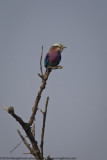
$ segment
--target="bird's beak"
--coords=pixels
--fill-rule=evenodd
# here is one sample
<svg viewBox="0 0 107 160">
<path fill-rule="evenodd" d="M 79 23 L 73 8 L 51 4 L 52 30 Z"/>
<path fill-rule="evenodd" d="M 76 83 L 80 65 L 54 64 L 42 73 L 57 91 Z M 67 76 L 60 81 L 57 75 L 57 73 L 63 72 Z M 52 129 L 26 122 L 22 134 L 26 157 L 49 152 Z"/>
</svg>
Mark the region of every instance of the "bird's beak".
<svg viewBox="0 0 107 160">
<path fill-rule="evenodd" d="M 62 46 L 63 49 L 68 47 L 66 47 L 66 46 Z"/>
</svg>

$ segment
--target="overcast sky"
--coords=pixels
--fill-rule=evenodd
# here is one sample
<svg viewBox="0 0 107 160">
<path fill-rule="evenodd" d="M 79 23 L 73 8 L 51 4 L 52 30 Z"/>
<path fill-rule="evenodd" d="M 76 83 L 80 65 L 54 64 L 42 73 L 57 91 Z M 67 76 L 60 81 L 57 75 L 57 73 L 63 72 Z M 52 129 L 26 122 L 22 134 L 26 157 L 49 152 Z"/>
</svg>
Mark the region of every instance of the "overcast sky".
<svg viewBox="0 0 107 160">
<path fill-rule="evenodd" d="M 39 104 L 39 108 L 44 109 L 45 101 L 47 96 L 50 97 L 46 124 L 45 141 L 44 150 L 46 157 L 49 153 L 53 157 L 60 157 L 64 156 L 70 157 L 75 156 L 79 160 L 107 160 L 107 79 L 107 0 L 27 0 L 0 0 L 0 106 L 5 105 L 8 107 L 13 106 L 17 115 L 19 115 L 27 122 L 29 119 L 32 109 L 39 87 L 41 84 L 41 80 L 38 76 L 38 72 L 40 72 L 39 64 L 42 44 L 44 47 L 44 52 L 43 57 L 47 53 L 51 45 L 55 43 L 61 43 L 68 47 L 62 52 L 62 59 L 60 64 L 63 66 L 63 70 L 56 70 L 52 72 L 48 80 L 46 89 L 43 93 Z M 2 108 L 0 108 L 0 156 L 23 156 L 23 152 L 28 152 L 27 148 L 22 143 L 12 154 L 8 153 L 20 142 L 20 138 L 17 132 L 18 128 L 24 136 L 25 134 L 19 124 Z M 41 129 L 42 121 L 42 114 L 38 111 L 36 119 L 36 137 L 40 144 Z"/>
</svg>

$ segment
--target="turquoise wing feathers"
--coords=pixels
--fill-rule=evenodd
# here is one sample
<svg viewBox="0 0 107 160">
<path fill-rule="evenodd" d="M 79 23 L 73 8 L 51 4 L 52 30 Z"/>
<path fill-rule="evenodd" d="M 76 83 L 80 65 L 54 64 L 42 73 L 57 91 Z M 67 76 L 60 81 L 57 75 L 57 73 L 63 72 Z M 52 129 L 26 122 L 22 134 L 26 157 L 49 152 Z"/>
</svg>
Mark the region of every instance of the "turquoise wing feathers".
<svg viewBox="0 0 107 160">
<path fill-rule="evenodd" d="M 44 60 L 44 65 L 46 68 L 49 61 L 49 53 L 47 53 Z"/>
</svg>

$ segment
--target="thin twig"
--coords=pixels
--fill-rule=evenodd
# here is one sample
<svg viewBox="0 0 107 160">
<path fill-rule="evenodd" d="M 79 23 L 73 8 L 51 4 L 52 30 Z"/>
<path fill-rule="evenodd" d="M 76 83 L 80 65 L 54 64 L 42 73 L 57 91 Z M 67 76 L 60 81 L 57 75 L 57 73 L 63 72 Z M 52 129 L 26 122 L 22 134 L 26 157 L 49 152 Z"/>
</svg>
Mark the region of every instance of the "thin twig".
<svg viewBox="0 0 107 160">
<path fill-rule="evenodd" d="M 45 113 L 40 109 L 40 111 L 43 115 Z"/>
<path fill-rule="evenodd" d="M 12 153 L 23 141 L 22 140 L 9 152 Z M 26 138 L 28 136 L 23 137 Z"/>
<path fill-rule="evenodd" d="M 43 45 L 42 47 L 41 56 L 40 60 L 40 64 L 41 76 L 43 77 L 42 65 L 42 61 L 43 51 Z"/>
<path fill-rule="evenodd" d="M 31 126 L 32 130 L 32 133 L 35 139 L 35 117 L 34 120 L 32 124 L 32 128 Z M 32 110 L 33 112 L 33 107 Z"/>
<path fill-rule="evenodd" d="M 32 154 L 30 153 L 22 153 L 25 154 Z"/>
<path fill-rule="evenodd" d="M 8 111 L 8 108 L 6 106 L 2 105 L 3 108 L 7 111 Z"/>
<path fill-rule="evenodd" d="M 42 80 L 43 78 L 43 76 L 38 73 L 38 75 Z"/>
<path fill-rule="evenodd" d="M 47 109 L 49 98 L 48 96 L 46 100 L 45 111 L 43 111 L 45 112 L 41 111 L 43 115 L 43 124 L 41 138 L 41 146 L 40 144 L 41 152 L 41 159 L 43 159 L 43 150 L 44 140 L 45 126 L 46 121 Z"/>
<path fill-rule="evenodd" d="M 54 66 L 56 67 L 52 67 L 51 66 L 52 70 L 57 69 L 62 69 L 64 67 L 60 66 Z"/>
</svg>

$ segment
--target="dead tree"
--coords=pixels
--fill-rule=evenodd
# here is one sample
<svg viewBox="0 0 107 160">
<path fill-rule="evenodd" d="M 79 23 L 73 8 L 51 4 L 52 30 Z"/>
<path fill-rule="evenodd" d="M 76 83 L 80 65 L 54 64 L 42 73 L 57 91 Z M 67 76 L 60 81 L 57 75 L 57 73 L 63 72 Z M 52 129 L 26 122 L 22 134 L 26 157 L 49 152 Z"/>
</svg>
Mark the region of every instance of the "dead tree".
<svg viewBox="0 0 107 160">
<path fill-rule="evenodd" d="M 41 109 L 41 111 L 43 115 L 43 123 L 41 136 L 41 140 L 40 149 L 37 141 L 35 138 L 34 133 L 35 133 L 34 131 L 35 129 L 34 126 L 32 130 L 32 126 L 35 119 L 36 114 L 38 109 L 38 105 L 41 98 L 41 95 L 46 86 L 48 78 L 52 70 L 57 69 L 62 69 L 62 66 L 50 67 L 47 68 L 45 74 L 43 74 L 42 67 L 42 60 L 43 50 L 43 46 L 42 49 L 40 61 L 40 68 L 41 74 L 38 73 L 39 77 L 42 79 L 42 83 L 36 97 L 34 105 L 32 109 L 32 113 L 28 121 L 29 122 L 24 122 L 22 118 L 16 114 L 13 107 L 11 106 L 7 108 L 7 107 L 3 105 L 2 107 L 19 123 L 25 132 L 27 136 L 23 136 L 19 130 L 17 130 L 19 135 L 21 138 L 21 139 L 28 149 L 29 149 L 31 155 L 32 154 L 35 158 L 37 160 L 42 160 L 44 159 L 43 152 L 44 139 L 45 127 L 46 118 L 48 102 L 49 101 L 49 97 L 47 97 L 46 102 L 44 113 Z M 27 144 L 29 143 L 27 142 L 26 137 L 29 139 L 31 144 Z"/>
</svg>

